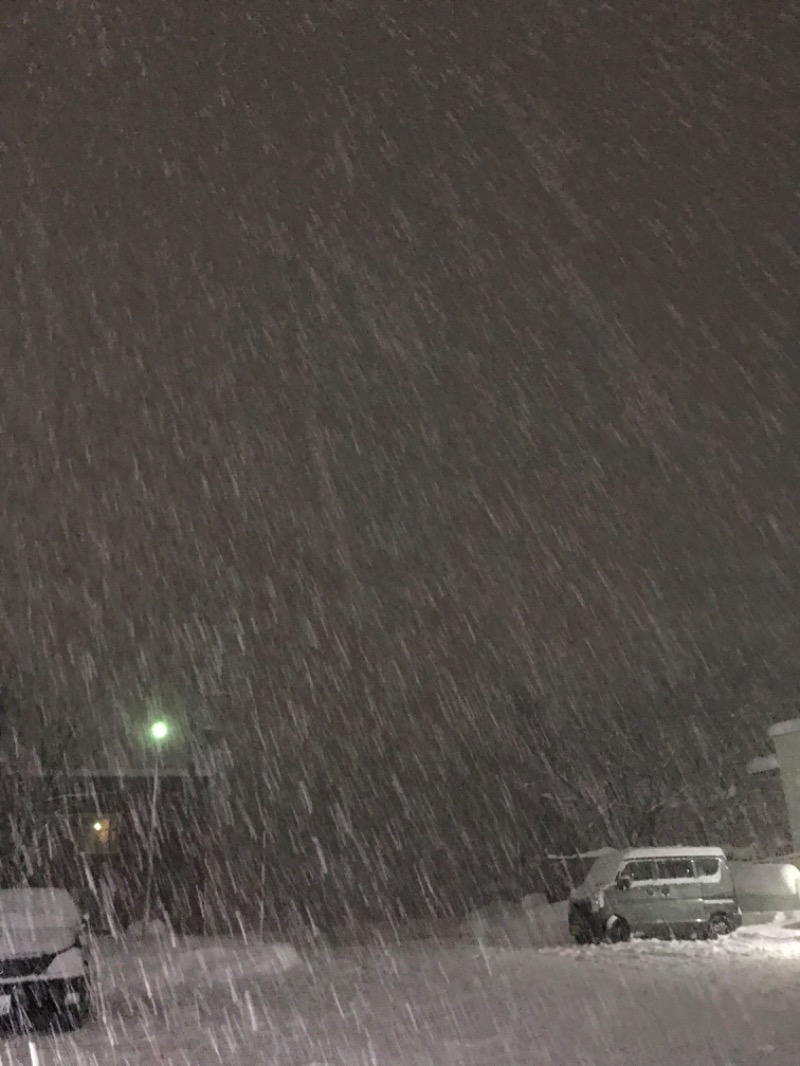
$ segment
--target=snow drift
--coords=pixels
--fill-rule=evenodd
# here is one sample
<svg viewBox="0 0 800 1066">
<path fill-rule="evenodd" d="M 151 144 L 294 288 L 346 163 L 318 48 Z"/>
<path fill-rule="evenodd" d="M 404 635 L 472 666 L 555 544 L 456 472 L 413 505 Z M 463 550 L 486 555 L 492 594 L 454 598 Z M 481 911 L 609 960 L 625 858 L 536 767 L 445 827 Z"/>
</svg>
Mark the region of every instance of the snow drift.
<svg viewBox="0 0 800 1066">
<path fill-rule="evenodd" d="M 473 913 L 462 926 L 462 935 L 483 945 L 495 947 L 516 947 L 537 948 L 562 946 L 571 942 L 568 932 L 568 902 L 547 904 L 539 894 L 524 898 L 519 904 L 507 903 L 494 904 Z"/>
<path fill-rule="evenodd" d="M 737 898 L 743 912 L 800 911 L 800 869 L 790 863 L 758 863 L 729 861 Z"/>
</svg>

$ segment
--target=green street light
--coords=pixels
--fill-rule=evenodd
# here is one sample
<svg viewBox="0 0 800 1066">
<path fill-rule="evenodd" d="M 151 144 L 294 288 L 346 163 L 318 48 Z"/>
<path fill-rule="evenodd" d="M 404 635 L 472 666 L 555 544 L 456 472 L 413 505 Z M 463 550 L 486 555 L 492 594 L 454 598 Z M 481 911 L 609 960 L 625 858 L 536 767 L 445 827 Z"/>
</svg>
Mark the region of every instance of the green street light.
<svg viewBox="0 0 800 1066">
<path fill-rule="evenodd" d="M 153 888 L 155 847 L 158 819 L 158 803 L 160 783 L 161 742 L 167 739 L 170 733 L 170 725 L 166 720 L 160 719 L 151 723 L 148 729 L 148 736 L 155 744 L 155 758 L 152 779 L 152 787 L 149 836 L 147 854 L 147 872 L 145 892 L 143 924 L 143 932 L 145 936 L 148 932 Z"/>
</svg>

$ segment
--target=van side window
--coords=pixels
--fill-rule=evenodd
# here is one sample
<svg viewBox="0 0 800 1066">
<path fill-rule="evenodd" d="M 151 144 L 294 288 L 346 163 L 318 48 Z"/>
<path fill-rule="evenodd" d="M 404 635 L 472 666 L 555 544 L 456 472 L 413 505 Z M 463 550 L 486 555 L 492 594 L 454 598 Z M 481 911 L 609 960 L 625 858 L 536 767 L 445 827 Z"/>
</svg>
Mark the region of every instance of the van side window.
<svg viewBox="0 0 800 1066">
<path fill-rule="evenodd" d="M 644 860 L 628 862 L 622 871 L 622 876 L 630 878 L 632 883 L 644 881 L 651 881 L 656 879 L 656 866 L 655 862 Z"/>
<path fill-rule="evenodd" d="M 720 874 L 720 859 L 713 857 L 702 857 L 695 860 L 695 865 L 696 873 L 698 878 L 713 880 L 719 878 Z"/>
<path fill-rule="evenodd" d="M 678 858 L 666 859 L 659 860 L 657 864 L 659 880 L 694 880 L 694 871 L 692 863 L 690 859 Z"/>
</svg>

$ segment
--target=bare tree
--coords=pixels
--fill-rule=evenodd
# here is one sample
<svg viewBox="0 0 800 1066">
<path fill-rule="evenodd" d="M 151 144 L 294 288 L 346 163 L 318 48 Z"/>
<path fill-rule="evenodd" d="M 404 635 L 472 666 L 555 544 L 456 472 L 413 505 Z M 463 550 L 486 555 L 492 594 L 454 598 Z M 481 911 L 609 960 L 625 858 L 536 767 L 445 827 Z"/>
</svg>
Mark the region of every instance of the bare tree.
<svg viewBox="0 0 800 1066">
<path fill-rule="evenodd" d="M 24 686 L 21 679 L 10 680 L 8 676 L 0 684 L 0 880 L 8 885 L 27 880 L 40 874 L 48 851 L 46 846 L 58 814 L 58 800 L 63 790 L 67 753 L 75 735 L 75 722 L 64 714 L 64 708 L 49 710 L 32 699 L 26 700 L 22 694 Z"/>
<path fill-rule="evenodd" d="M 731 830 L 736 805 L 731 802 L 744 769 L 742 749 L 743 722 L 747 714 L 750 680 L 748 674 L 707 678 L 702 686 L 695 680 L 676 687 L 664 684 L 641 700 L 607 695 L 589 709 L 558 706 L 523 693 L 512 700 L 518 746 L 517 762 L 525 762 L 528 788 L 575 828 L 575 847 L 591 847 L 601 843 L 619 847 L 652 845 L 661 842 L 662 835 L 723 834 Z"/>
</svg>

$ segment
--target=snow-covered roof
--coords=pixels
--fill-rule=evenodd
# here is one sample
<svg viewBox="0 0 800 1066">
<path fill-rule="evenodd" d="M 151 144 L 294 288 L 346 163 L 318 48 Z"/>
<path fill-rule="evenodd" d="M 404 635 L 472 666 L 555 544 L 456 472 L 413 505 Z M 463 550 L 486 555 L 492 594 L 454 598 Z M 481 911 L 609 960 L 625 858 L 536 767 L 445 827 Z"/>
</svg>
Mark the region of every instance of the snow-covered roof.
<svg viewBox="0 0 800 1066">
<path fill-rule="evenodd" d="M 777 723 L 768 729 L 768 736 L 775 737 L 789 734 L 800 731 L 800 718 L 796 718 Z"/>
<path fill-rule="evenodd" d="M 703 856 L 725 858 L 725 852 L 721 847 L 713 846 L 704 847 L 692 846 L 670 846 L 666 847 L 650 847 L 626 849 L 623 854 L 625 861 L 632 859 L 654 859 L 668 857 L 684 857 Z"/>
<path fill-rule="evenodd" d="M 117 768 L 84 768 L 70 771 L 67 776 L 74 778 L 152 778 L 154 774 L 154 769 L 115 767 Z M 160 767 L 159 776 L 163 778 L 184 777 L 192 776 L 187 770 L 167 767 Z"/>
<path fill-rule="evenodd" d="M 773 771 L 779 769 L 779 764 L 776 756 L 773 754 L 765 756 L 757 757 L 748 762 L 746 769 L 747 773 L 753 775 Z"/>
</svg>

